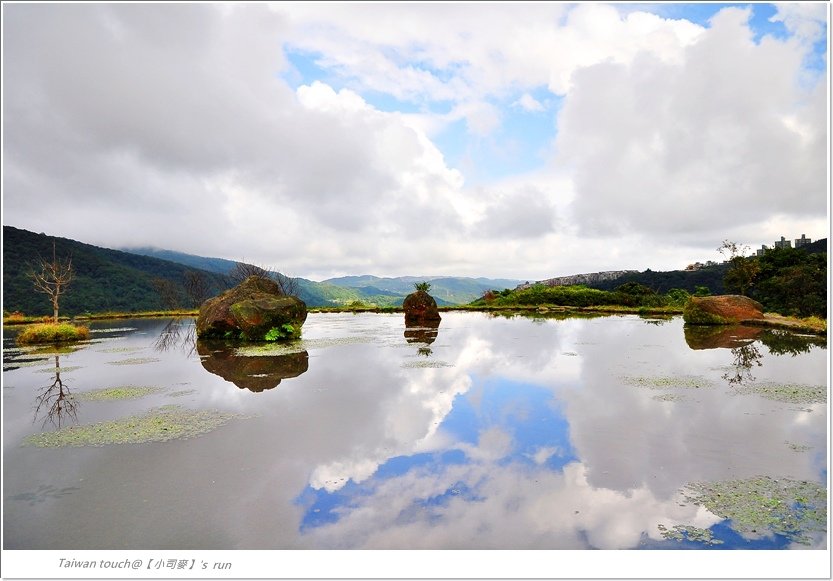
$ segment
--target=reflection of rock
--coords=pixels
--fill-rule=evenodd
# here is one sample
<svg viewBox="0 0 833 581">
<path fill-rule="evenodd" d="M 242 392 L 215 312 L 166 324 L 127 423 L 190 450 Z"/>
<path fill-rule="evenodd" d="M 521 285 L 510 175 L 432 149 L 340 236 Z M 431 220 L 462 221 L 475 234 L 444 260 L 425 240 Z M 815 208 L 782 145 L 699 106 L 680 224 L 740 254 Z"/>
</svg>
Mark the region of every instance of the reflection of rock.
<svg viewBox="0 0 833 581">
<path fill-rule="evenodd" d="M 425 291 L 420 290 L 408 295 L 403 302 L 403 309 L 405 313 L 405 319 L 406 323 L 423 323 L 427 321 L 438 321 L 441 319 L 435 299 Z"/>
<path fill-rule="evenodd" d="M 691 297 L 686 304 L 683 315 L 684 321 L 689 324 L 706 325 L 715 325 L 736 324 L 749 319 L 763 319 L 763 307 L 760 303 L 742 295 L 719 295 L 721 296 Z"/>
<path fill-rule="evenodd" d="M 308 351 L 281 355 L 263 356 L 237 356 L 233 348 L 225 342 L 197 341 L 197 350 L 204 368 L 241 388 L 259 392 L 276 387 L 283 379 L 297 377 L 308 370 Z"/>
<path fill-rule="evenodd" d="M 198 338 L 242 339 L 252 341 L 262 341 L 298 337 L 308 312 L 305 303 L 296 297 L 283 295 L 278 284 L 269 279 L 252 276 L 237 286 L 203 303 L 200 310 L 196 328 Z"/>
<path fill-rule="evenodd" d="M 437 338 L 440 321 L 437 320 L 433 321 L 424 321 L 420 323 L 410 322 L 406 321 L 406 327 L 404 335 L 408 343 L 419 343 L 432 344 Z"/>
<path fill-rule="evenodd" d="M 735 348 L 749 343 L 759 338 L 764 329 L 739 325 L 733 326 L 715 326 L 687 325 L 683 327 L 686 342 L 690 348 L 696 350 L 720 348 Z"/>
</svg>

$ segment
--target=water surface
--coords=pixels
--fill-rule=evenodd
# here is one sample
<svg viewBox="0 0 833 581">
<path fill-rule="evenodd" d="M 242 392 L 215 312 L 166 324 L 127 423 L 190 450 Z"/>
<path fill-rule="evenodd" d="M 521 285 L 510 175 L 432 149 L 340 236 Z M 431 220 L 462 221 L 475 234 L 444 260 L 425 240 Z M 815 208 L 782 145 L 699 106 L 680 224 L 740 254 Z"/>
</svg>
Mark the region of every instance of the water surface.
<svg viewBox="0 0 833 581">
<path fill-rule="evenodd" d="M 767 549 L 827 547 L 817 504 L 826 484 L 827 354 L 823 341 L 743 327 L 704 334 L 684 329 L 681 319 L 650 320 L 632 316 L 564 319 L 490 316 L 482 313 L 445 313 L 438 328 L 405 328 L 401 314 L 313 314 L 306 320 L 302 342 L 241 352 L 221 343 L 193 343 L 193 321 L 137 320 L 93 323 L 93 341 L 67 353 L 20 352 L 12 349 L 13 330 L 6 328 L 3 381 L 4 423 L 4 536 L 6 549 L 377 549 L 381 548 L 568 549 Z M 29 437 L 161 411 L 220 413 L 222 421 L 188 437 L 141 443 L 38 447 Z M 738 496 L 731 508 L 704 501 L 703 492 Z M 138 396 L 122 400 L 99 396 L 112 387 L 116 394 Z"/>
</svg>

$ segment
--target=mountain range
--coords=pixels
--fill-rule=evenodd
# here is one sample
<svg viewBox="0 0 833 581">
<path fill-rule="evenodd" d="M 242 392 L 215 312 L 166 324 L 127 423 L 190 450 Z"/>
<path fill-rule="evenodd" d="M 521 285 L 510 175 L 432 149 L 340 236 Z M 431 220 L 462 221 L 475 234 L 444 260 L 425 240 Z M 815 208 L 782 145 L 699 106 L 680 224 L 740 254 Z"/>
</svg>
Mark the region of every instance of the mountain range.
<svg viewBox="0 0 833 581">
<path fill-rule="evenodd" d="M 51 258 L 54 244 L 58 259 L 71 255 L 75 278 L 61 301 L 61 313 L 68 315 L 109 311 L 134 312 L 155 310 L 172 306 L 161 299 L 160 286 L 169 289 L 168 296 L 184 309 L 196 306 L 186 290 L 185 278 L 198 275 L 205 281 L 209 295 L 217 294 L 230 285 L 228 274 L 238 263 L 234 261 L 153 248 L 108 249 L 65 238 L 55 237 L 3 225 L 3 312 L 19 311 L 33 316 L 52 312 L 47 296 L 35 293 L 27 273 L 40 258 Z M 513 288 L 520 280 L 459 277 L 413 276 L 389 278 L 364 275 L 330 279 L 318 282 L 302 278 L 296 279 L 299 297 L 310 306 L 341 306 L 356 303 L 379 306 L 399 306 L 412 289 L 415 282 L 427 281 L 431 283 L 431 293 L 440 305 L 464 304 L 473 301 L 490 289 Z"/>
</svg>

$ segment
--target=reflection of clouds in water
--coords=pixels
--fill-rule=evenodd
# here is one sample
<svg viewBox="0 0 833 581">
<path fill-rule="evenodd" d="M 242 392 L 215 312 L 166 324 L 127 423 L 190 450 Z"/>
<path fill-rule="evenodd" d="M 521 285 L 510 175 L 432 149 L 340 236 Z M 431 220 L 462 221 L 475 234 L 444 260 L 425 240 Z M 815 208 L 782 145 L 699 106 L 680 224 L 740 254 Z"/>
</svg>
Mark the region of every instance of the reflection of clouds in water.
<svg viewBox="0 0 833 581">
<path fill-rule="evenodd" d="M 374 469 L 394 457 L 448 448 L 458 447 L 442 428 L 443 420 L 451 411 L 456 397 L 467 393 L 474 403 L 482 394 L 478 391 L 472 392 L 473 378 L 504 374 L 525 382 L 547 385 L 575 384 L 582 366 L 581 357 L 564 357 L 560 352 L 571 347 L 573 338 L 580 327 L 571 321 L 532 326 L 533 322 L 527 319 L 494 319 L 475 314 L 465 318 L 466 325 L 440 327 L 440 336 L 443 341 L 442 352 L 435 355 L 453 363 L 454 367 L 392 370 L 384 356 L 373 362 L 376 383 L 386 378 L 388 383 L 380 388 L 375 404 L 381 408 L 381 421 L 374 426 L 364 426 L 362 432 L 369 437 L 371 429 L 376 428 L 375 436 L 355 445 L 345 456 L 317 465 L 311 473 L 310 486 L 330 491 L 339 490 L 349 479 L 360 483 L 373 474 Z M 567 344 L 562 344 L 562 335 L 571 338 Z M 506 341 L 507 334 L 514 336 L 511 342 Z"/>
<path fill-rule="evenodd" d="M 449 465 L 440 470 L 419 467 L 399 477 L 370 482 L 362 494 L 351 497 L 350 506 L 337 509 L 339 520 L 309 530 L 304 537 L 313 547 L 393 549 L 456 548 L 543 548 L 580 549 L 584 548 L 619 549 L 638 547 L 644 535 L 653 540 L 663 540 L 657 525 L 691 524 L 706 529 L 721 520 L 700 507 L 682 504 L 678 495 L 659 500 L 645 487 L 623 492 L 590 486 L 585 465 L 576 462 L 566 465 L 562 473 L 516 463 L 502 464 L 489 460 L 462 465 Z M 492 454 L 484 450 L 478 456 L 484 460 Z"/>
</svg>

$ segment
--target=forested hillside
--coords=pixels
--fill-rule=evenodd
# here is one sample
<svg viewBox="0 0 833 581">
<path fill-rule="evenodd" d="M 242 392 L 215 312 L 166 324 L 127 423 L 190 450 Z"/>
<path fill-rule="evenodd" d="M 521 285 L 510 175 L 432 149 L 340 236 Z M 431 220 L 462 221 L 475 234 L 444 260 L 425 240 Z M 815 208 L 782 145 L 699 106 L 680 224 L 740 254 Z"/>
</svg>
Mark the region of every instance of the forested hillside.
<svg viewBox="0 0 833 581">
<path fill-rule="evenodd" d="M 206 281 L 208 293 L 215 294 L 225 288 L 226 282 L 222 276 L 169 261 L 94 246 L 68 239 L 39 234 L 3 225 L 3 312 L 19 311 L 29 315 L 51 314 L 51 304 L 46 296 L 35 292 L 31 281 L 25 274 L 41 259 L 51 259 L 54 241 L 57 258 L 71 257 L 75 278 L 60 301 L 60 313 L 66 315 L 112 311 L 136 312 L 160 309 L 168 307 L 159 292 L 160 283 L 166 287 L 181 307 L 190 307 L 184 284 L 187 273 L 198 274 Z"/>
</svg>

